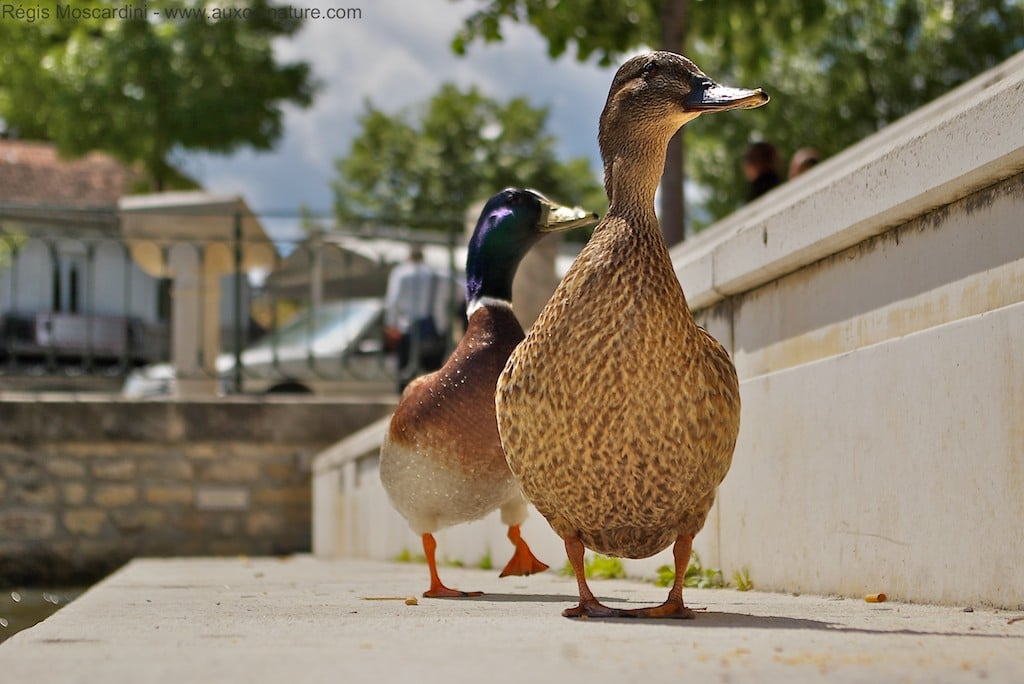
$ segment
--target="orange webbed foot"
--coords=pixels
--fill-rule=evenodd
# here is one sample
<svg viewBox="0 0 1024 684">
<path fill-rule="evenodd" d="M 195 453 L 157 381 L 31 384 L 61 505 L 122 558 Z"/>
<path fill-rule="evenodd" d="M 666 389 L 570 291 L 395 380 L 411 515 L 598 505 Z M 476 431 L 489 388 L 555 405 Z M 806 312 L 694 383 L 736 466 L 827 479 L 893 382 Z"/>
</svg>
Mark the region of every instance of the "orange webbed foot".
<svg viewBox="0 0 1024 684">
<path fill-rule="evenodd" d="M 659 606 L 625 610 L 621 611 L 624 617 L 631 617 L 643 619 L 694 619 L 695 615 L 693 611 L 687 607 L 680 601 L 670 600 L 669 600 Z"/>
<path fill-rule="evenodd" d="M 448 588 L 442 584 L 438 574 L 436 560 L 436 541 L 431 533 L 424 533 L 421 537 L 431 579 L 430 588 L 422 595 L 426 598 L 465 598 L 482 596 L 484 592 L 467 592 Z"/>
<path fill-rule="evenodd" d="M 515 546 L 514 554 L 501 573 L 500 577 L 513 576 L 526 576 L 547 570 L 549 566 L 536 558 L 520 534 L 518 525 L 509 526 L 508 537 Z"/>
<path fill-rule="evenodd" d="M 527 576 L 545 571 L 550 568 L 548 565 L 540 561 L 527 549 L 525 555 L 517 551 L 513 556 L 500 574 L 499 577 L 516 576 Z"/>
<path fill-rule="evenodd" d="M 683 580 L 691 550 L 692 536 L 680 536 L 677 539 L 673 549 L 676 571 L 676 579 L 666 601 L 658 606 L 635 609 L 617 609 L 608 607 L 602 604 L 595 598 L 586 581 L 584 562 L 584 545 L 578 537 L 568 537 L 564 538 L 567 555 L 577 580 L 580 597 L 579 605 L 563 611 L 562 616 L 570 618 L 621 618 L 644 619 L 691 619 L 695 617 L 694 612 L 685 606 L 682 599 Z"/>
<path fill-rule="evenodd" d="M 563 611 L 562 616 L 572 618 L 620 618 L 643 619 L 694 619 L 695 615 L 692 610 L 686 607 L 680 602 L 668 601 L 659 606 L 634 609 L 618 609 L 608 607 L 595 600 L 585 600 L 575 607 Z"/>
<path fill-rule="evenodd" d="M 620 611 L 622 617 L 628 617 L 644 619 L 694 619 L 695 615 L 693 611 L 685 606 L 682 597 L 683 582 L 687 565 L 691 552 L 693 537 L 688 535 L 680 535 L 673 546 L 673 552 L 676 574 L 674 583 L 665 602 L 658 606 Z"/>
<path fill-rule="evenodd" d="M 566 609 L 562 612 L 562 617 L 573 618 L 602 618 L 631 617 L 623 614 L 629 611 L 611 608 L 604 605 L 595 599 L 581 600 L 580 604 L 572 608 Z"/>
<path fill-rule="evenodd" d="M 449 588 L 443 585 L 436 587 L 432 587 L 422 594 L 426 598 L 469 598 L 482 596 L 484 593 L 480 591 L 467 592 Z"/>
</svg>

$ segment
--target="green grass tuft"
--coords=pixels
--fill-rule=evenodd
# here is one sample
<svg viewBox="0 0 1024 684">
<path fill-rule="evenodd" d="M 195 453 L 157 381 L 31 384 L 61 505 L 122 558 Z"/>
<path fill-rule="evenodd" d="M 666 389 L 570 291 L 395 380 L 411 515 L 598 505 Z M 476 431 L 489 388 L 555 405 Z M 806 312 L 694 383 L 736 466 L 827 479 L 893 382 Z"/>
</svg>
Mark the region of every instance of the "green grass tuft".
<svg viewBox="0 0 1024 684">
<path fill-rule="evenodd" d="M 722 571 L 718 569 L 704 567 L 699 555 L 692 551 L 690 561 L 684 576 L 684 586 L 691 588 L 722 588 L 727 586 Z M 675 571 L 673 567 L 668 565 L 662 565 L 657 570 L 657 575 L 654 581 L 657 586 L 668 587 L 675 582 Z"/>
<path fill-rule="evenodd" d="M 589 562 L 585 562 L 585 573 L 587 577 L 606 579 L 625 579 L 626 575 L 621 559 L 613 558 L 600 555 L 595 555 Z"/>
<path fill-rule="evenodd" d="M 585 557 L 584 562 L 584 574 L 587 579 L 595 578 L 602 579 L 625 579 L 626 575 L 624 567 L 620 559 L 604 556 L 598 555 Z M 559 573 L 564 576 L 574 576 L 574 572 L 570 562 L 567 561 Z"/>
<path fill-rule="evenodd" d="M 477 563 L 476 568 L 483 570 L 492 570 L 494 567 L 490 550 L 489 548 Z"/>
<path fill-rule="evenodd" d="M 406 563 L 426 563 L 426 557 L 421 554 L 413 554 L 407 549 L 403 549 L 394 559 L 395 562 Z"/>
<path fill-rule="evenodd" d="M 754 588 L 754 584 L 750 576 L 748 568 L 744 567 L 742 569 L 734 571 L 732 575 L 733 584 L 734 584 L 737 591 L 749 591 Z"/>
</svg>

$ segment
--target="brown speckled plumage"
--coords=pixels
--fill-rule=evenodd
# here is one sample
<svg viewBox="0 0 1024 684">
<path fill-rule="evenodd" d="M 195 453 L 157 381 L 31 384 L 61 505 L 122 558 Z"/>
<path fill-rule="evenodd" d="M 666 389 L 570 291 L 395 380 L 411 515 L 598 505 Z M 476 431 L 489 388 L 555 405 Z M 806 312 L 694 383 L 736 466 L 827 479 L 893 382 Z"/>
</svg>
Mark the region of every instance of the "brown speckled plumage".
<svg viewBox="0 0 1024 684">
<path fill-rule="evenodd" d="M 643 559 L 682 539 L 688 556 L 688 541 L 702 528 L 718 487 L 729 469 L 739 426 L 740 402 L 736 371 L 725 349 L 693 321 L 654 214 L 653 201 L 669 138 L 683 123 L 697 116 L 678 107 L 691 90 L 690 75 L 700 71 L 685 59 L 668 53 L 654 53 L 628 61 L 615 77 L 601 121 L 600 137 L 610 209 L 522 344 L 513 353 L 498 382 L 496 401 L 499 431 L 508 462 L 528 498 L 562 538 L 612 556 Z M 589 599 L 580 572 L 581 610 Z"/>
<path fill-rule="evenodd" d="M 557 291 L 524 344 L 514 353 L 499 384 L 500 429 L 509 464 L 528 497 L 560 536 L 578 536 L 588 548 L 609 555 L 642 559 L 664 549 L 680 535 L 694 535 L 702 527 L 718 486 L 729 468 L 739 422 L 739 394 L 735 371 L 725 350 L 691 318 L 659 231 L 636 229 L 635 223 L 613 216 L 605 220 Z"/>
</svg>

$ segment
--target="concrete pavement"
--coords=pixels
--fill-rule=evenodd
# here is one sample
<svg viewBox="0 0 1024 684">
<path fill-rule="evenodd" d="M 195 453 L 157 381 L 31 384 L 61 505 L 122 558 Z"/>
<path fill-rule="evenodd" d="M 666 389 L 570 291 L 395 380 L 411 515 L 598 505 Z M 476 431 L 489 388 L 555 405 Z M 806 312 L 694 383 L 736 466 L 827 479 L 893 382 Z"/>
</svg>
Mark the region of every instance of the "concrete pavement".
<svg viewBox="0 0 1024 684">
<path fill-rule="evenodd" d="M 444 567 L 441 578 L 451 587 L 488 592 L 483 598 L 454 600 L 418 599 L 418 605 L 407 605 L 403 599 L 426 589 L 425 565 L 346 560 L 329 562 L 301 556 L 278 559 L 187 559 L 135 560 L 47 620 L 0 645 L 0 677 L 3 681 L 114 684 L 205 682 L 437 682 L 694 682 L 1024 682 L 1024 621 L 1021 613 L 895 603 L 867 604 L 863 600 L 722 590 L 686 590 L 687 604 L 700 611 L 694 621 L 567 620 L 559 612 L 576 601 L 574 580 L 550 572 L 527 578 L 498 579 L 497 572 Z M 650 584 L 624 580 L 594 580 L 594 592 L 613 605 L 659 603 L 666 591 Z"/>
</svg>

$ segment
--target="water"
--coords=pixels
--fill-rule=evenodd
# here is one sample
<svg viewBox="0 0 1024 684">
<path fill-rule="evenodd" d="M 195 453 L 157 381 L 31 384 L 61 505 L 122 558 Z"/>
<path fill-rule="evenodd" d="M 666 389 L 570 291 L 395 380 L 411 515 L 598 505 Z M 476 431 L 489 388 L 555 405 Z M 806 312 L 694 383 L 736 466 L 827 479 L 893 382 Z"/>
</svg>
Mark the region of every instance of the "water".
<svg viewBox="0 0 1024 684">
<path fill-rule="evenodd" d="M 64 587 L 62 588 L 0 588 L 0 643 L 22 630 L 29 628 L 48 617 L 85 591 L 85 587 Z"/>
</svg>

